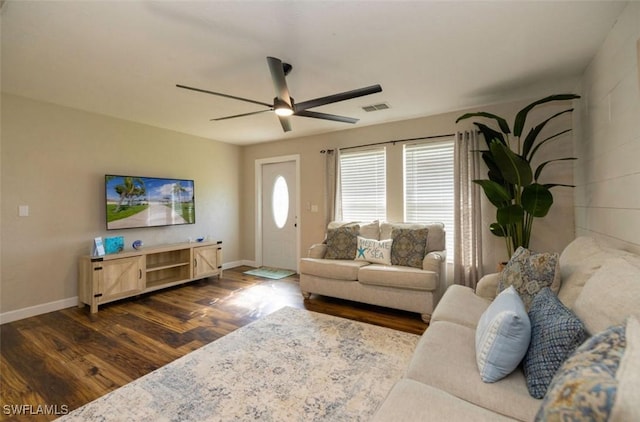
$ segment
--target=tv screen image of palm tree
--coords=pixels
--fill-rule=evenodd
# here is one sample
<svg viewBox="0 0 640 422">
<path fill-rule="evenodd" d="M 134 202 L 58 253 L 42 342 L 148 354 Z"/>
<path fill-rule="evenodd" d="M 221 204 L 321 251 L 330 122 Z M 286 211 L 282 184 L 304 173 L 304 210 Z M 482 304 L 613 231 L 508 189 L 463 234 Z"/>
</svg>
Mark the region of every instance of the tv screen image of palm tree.
<svg viewBox="0 0 640 422">
<path fill-rule="evenodd" d="M 115 229 L 172 225 L 181 224 L 194 224 L 195 218 L 194 182 L 189 180 L 107 175 L 105 179 L 107 228 Z"/>
</svg>

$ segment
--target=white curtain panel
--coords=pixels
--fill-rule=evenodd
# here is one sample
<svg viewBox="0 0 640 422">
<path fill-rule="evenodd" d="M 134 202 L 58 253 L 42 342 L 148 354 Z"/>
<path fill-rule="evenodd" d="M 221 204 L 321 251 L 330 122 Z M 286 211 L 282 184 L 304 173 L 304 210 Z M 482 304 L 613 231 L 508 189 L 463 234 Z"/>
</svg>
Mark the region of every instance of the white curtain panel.
<svg viewBox="0 0 640 422">
<path fill-rule="evenodd" d="M 326 168 L 326 195 L 327 195 L 325 203 L 327 208 L 325 214 L 326 216 L 327 224 L 332 221 L 338 221 L 342 220 L 341 192 L 340 169 L 340 149 L 326 150 L 326 160 L 325 164 Z"/>
<path fill-rule="evenodd" d="M 481 178 L 480 171 L 480 154 L 474 151 L 479 150 L 479 135 L 473 131 L 465 131 L 456 133 L 456 141 L 454 151 L 454 240 L 454 268 L 453 283 L 463 285 L 474 288 L 482 275 L 482 232 L 481 209 L 481 188 L 471 180 Z"/>
</svg>

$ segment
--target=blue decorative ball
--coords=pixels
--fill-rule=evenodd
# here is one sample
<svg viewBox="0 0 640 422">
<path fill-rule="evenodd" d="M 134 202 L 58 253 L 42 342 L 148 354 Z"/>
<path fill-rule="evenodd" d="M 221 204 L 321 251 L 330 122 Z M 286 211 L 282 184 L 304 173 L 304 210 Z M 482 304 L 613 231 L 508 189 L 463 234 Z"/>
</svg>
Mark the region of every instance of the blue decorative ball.
<svg viewBox="0 0 640 422">
<path fill-rule="evenodd" d="M 132 243 L 132 247 L 137 250 L 141 249 L 143 246 L 143 242 L 140 240 L 136 240 Z"/>
</svg>

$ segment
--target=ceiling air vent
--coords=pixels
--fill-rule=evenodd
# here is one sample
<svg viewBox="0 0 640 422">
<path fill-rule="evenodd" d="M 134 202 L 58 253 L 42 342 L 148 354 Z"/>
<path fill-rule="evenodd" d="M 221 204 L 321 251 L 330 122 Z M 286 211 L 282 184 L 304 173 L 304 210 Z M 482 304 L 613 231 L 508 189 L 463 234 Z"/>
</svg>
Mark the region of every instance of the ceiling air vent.
<svg viewBox="0 0 640 422">
<path fill-rule="evenodd" d="M 388 104 L 385 103 L 382 103 L 378 104 L 370 105 L 362 107 L 363 110 L 367 112 L 371 112 L 373 111 L 389 109 L 390 108 Z"/>
</svg>

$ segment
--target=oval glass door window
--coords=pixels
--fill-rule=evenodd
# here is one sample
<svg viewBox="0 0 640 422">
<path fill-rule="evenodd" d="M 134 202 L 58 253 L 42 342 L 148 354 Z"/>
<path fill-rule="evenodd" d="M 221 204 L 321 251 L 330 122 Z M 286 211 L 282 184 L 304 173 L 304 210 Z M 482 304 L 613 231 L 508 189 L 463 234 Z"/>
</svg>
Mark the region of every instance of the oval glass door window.
<svg viewBox="0 0 640 422">
<path fill-rule="evenodd" d="M 278 176 L 275 181 L 272 196 L 272 209 L 275 223 L 278 228 L 283 228 L 288 218 L 289 202 L 288 186 L 284 177 L 282 176 Z"/>
</svg>

